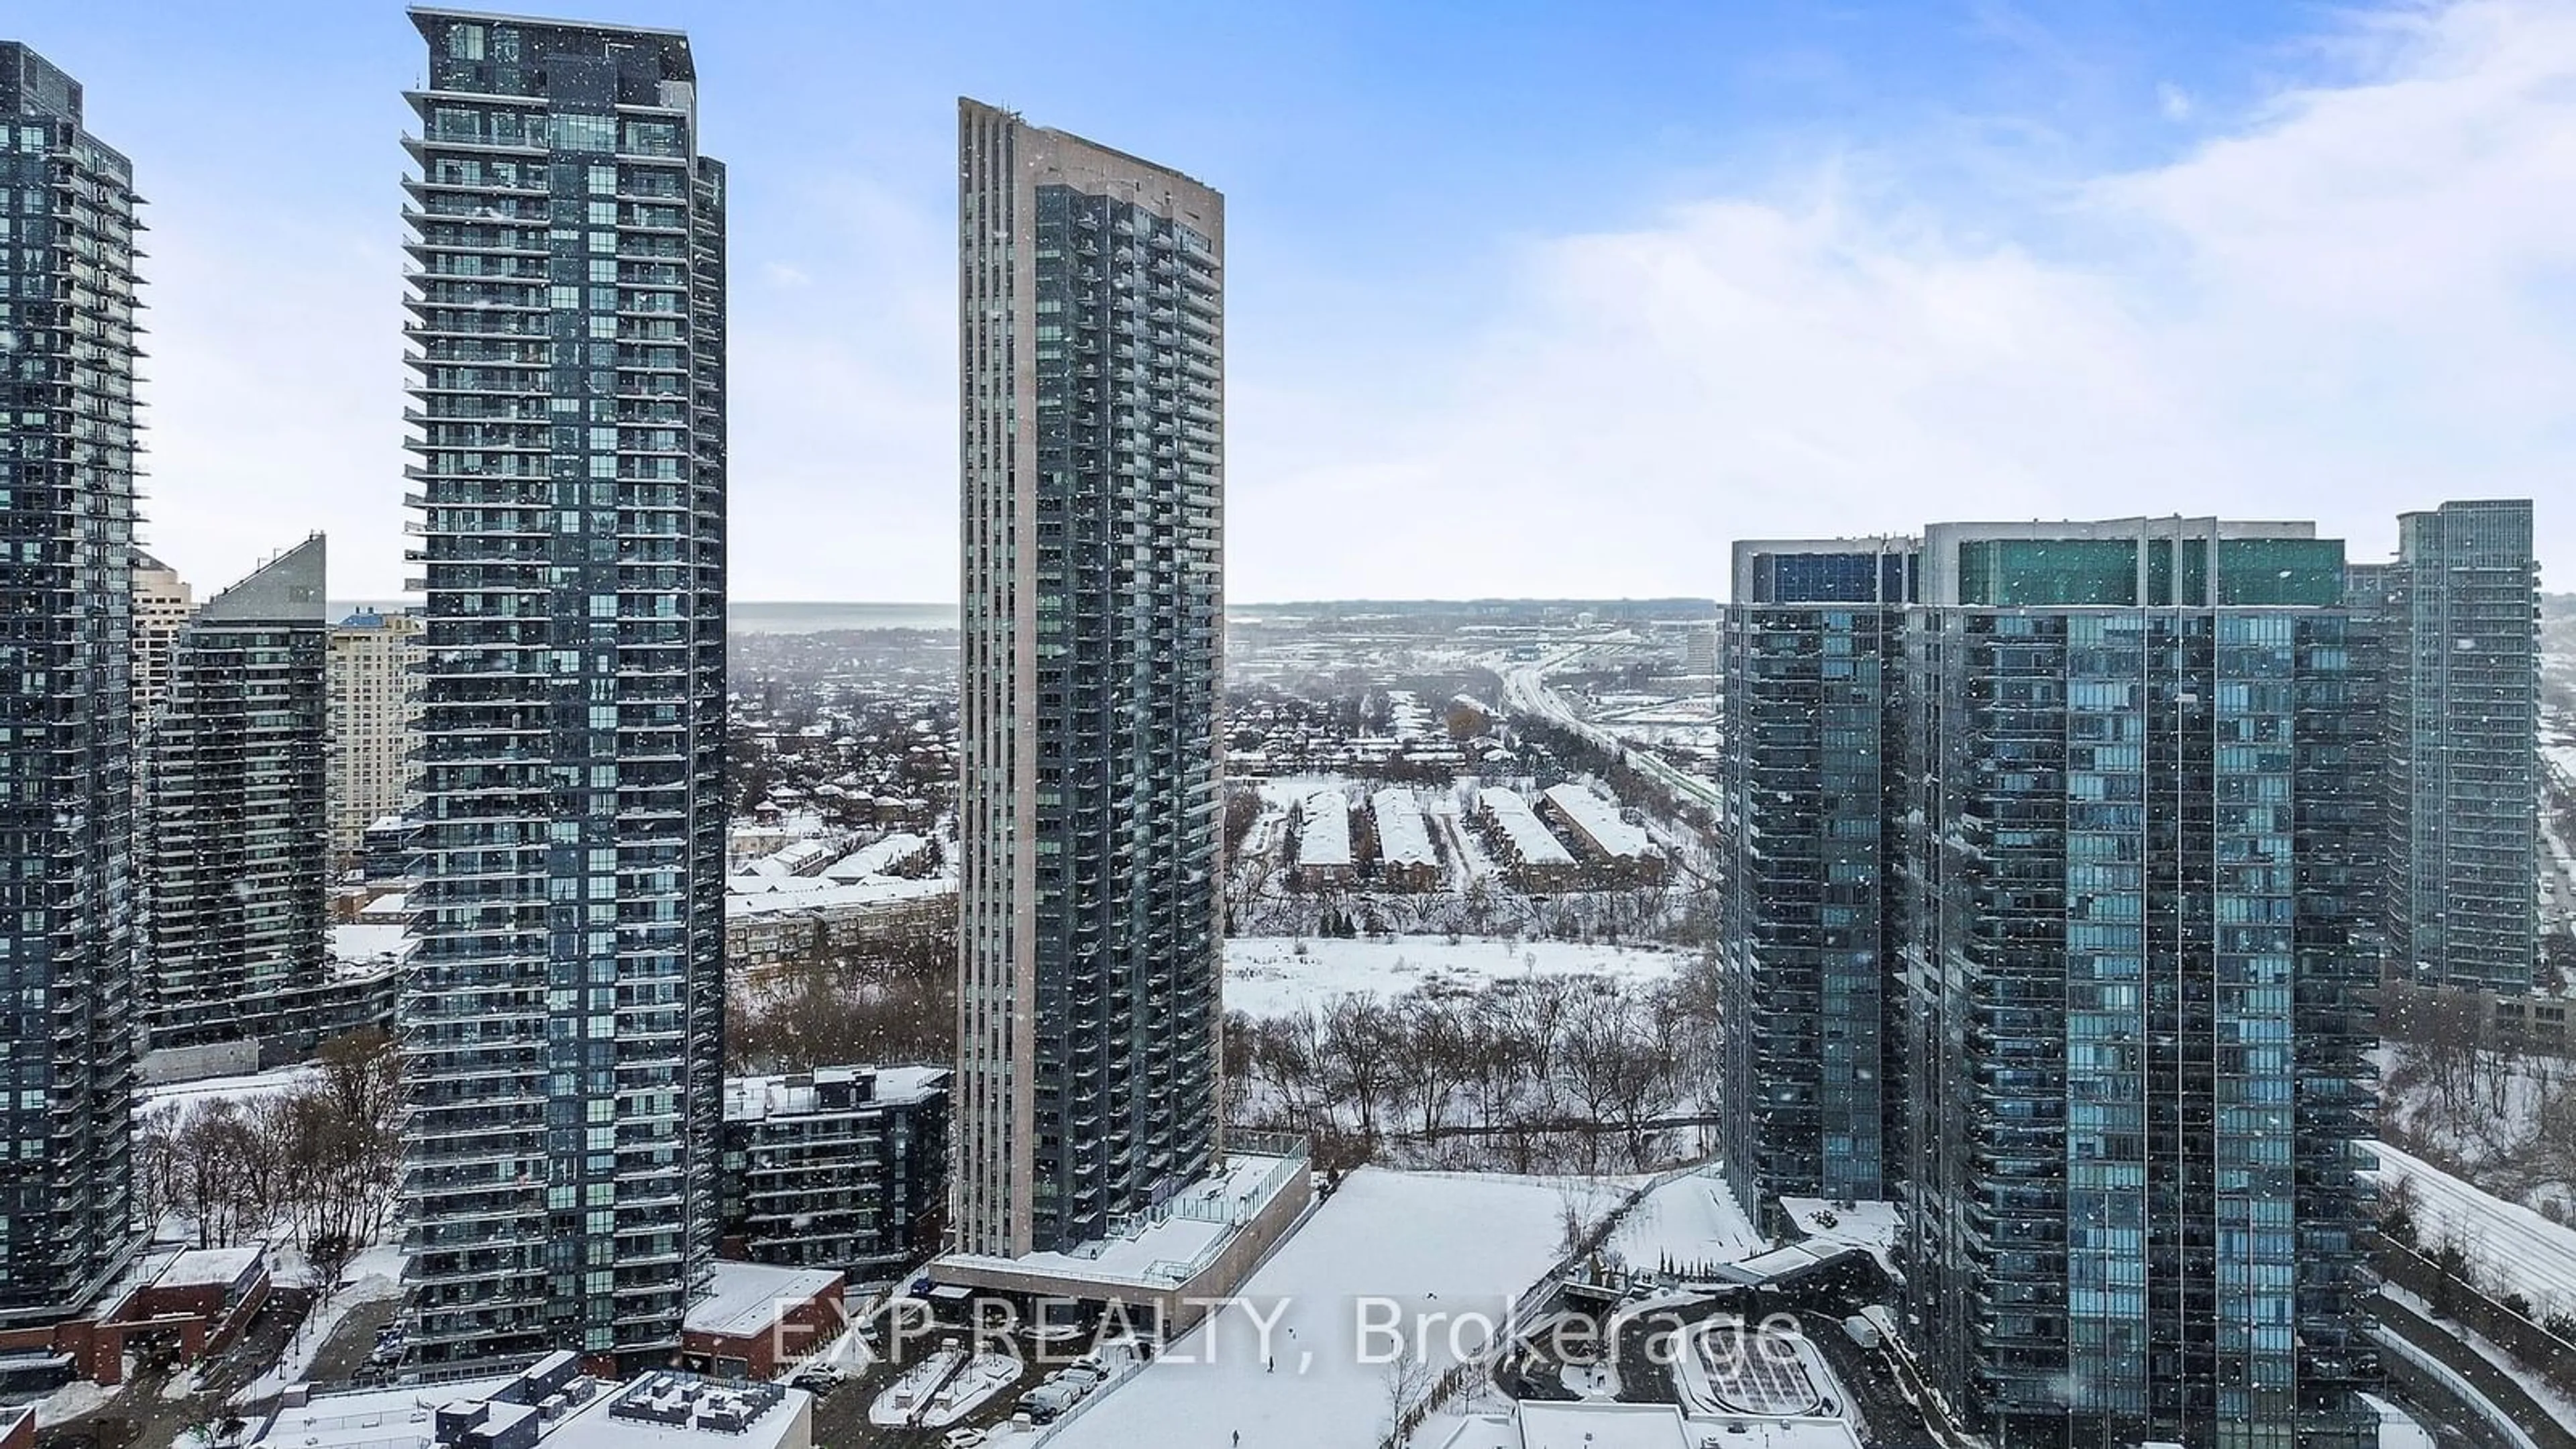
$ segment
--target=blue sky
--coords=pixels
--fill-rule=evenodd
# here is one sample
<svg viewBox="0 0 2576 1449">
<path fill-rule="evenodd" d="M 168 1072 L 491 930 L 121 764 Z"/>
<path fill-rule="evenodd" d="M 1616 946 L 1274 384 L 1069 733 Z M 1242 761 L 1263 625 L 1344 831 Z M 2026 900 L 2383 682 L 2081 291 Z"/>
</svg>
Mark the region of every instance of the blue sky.
<svg viewBox="0 0 2576 1449">
<path fill-rule="evenodd" d="M 746 599 L 954 596 L 953 102 L 967 93 L 1195 173 L 1229 195 L 1229 550 L 1234 597 L 1723 593 L 1725 542 L 1736 535 L 1904 529 L 1931 517 L 2177 511 L 2319 518 L 2368 558 L 2386 552 L 2395 511 L 2479 492 L 2539 495 L 2546 558 L 2576 558 L 2563 497 L 2572 358 L 2562 302 L 2576 247 L 2576 27 L 2557 5 L 2500 0 L 2387 8 L 2135 0 L 1664 4 L 634 4 L 556 12 L 689 29 L 700 65 L 705 146 L 732 167 L 735 594 Z M 398 5 L 90 2 L 22 8 L 13 31 L 87 83 L 91 128 L 135 158 L 151 224 L 152 547 L 208 589 L 316 526 L 332 532 L 335 596 L 383 596 L 400 580 L 399 142 L 422 48 Z"/>
</svg>

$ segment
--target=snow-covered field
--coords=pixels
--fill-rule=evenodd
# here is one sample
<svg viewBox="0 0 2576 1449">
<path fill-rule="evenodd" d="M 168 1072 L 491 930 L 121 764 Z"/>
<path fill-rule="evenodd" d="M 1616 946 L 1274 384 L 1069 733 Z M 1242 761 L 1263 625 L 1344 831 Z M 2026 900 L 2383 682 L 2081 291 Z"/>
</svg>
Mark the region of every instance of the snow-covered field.
<svg viewBox="0 0 2576 1449">
<path fill-rule="evenodd" d="M 1468 1313 L 1498 1325 L 1515 1299 L 1557 1261 L 1562 1243 L 1560 1181 L 1499 1176 L 1415 1174 L 1366 1169 L 1356 1173 L 1286 1241 L 1243 1289 L 1243 1301 L 1185 1337 L 1050 1441 L 1054 1449 L 1136 1449 L 1140 1446 L 1231 1446 L 1239 1430 L 1243 1449 L 1311 1449 L 1374 1444 L 1388 1426 L 1386 1368 L 1362 1362 L 1362 1303 L 1377 1302 L 1407 1327 L 1427 1327 L 1425 1364 L 1435 1375 L 1483 1346 L 1473 1321 L 1449 1332 Z M 1624 1194 L 1618 1181 L 1576 1181 L 1567 1186 L 1590 1217 L 1605 1212 Z M 1267 1359 L 1255 1312 L 1271 1320 Z"/>
<path fill-rule="evenodd" d="M 2524 1207 L 2490 1195 L 2395 1148 L 2372 1143 L 2380 1163 L 2378 1175 L 2383 1186 L 2400 1180 L 2412 1183 L 2417 1198 L 2414 1212 L 2417 1242 L 2429 1248 L 2455 1240 L 2464 1250 L 2474 1277 L 2498 1290 L 2520 1292 L 2533 1306 L 2536 1316 L 2576 1311 L 2576 1229 L 2557 1224 Z"/>
<path fill-rule="evenodd" d="M 1711 1168 L 1681 1176 L 1656 1188 L 1622 1219 L 1607 1244 L 1632 1269 L 1681 1271 L 1737 1261 L 1760 1252 L 1769 1246 Z"/>
<path fill-rule="evenodd" d="M 1684 953 L 1662 948 L 1551 941 L 1464 940 L 1453 946 L 1442 936 L 1401 936 L 1390 940 L 1307 938 L 1300 956 L 1297 941 L 1282 937 L 1248 937 L 1227 941 L 1224 989 L 1225 1006 L 1258 1017 L 1274 1017 L 1323 1006 L 1336 997 L 1365 992 L 1387 999 L 1435 983 L 1473 988 L 1489 981 L 1528 975 L 1599 975 L 1630 983 L 1654 982 L 1672 976 L 1688 959 Z"/>
<path fill-rule="evenodd" d="M 203 1101 L 230 1100 L 238 1104 L 291 1089 L 320 1079 L 320 1070 L 310 1065 L 300 1064 L 257 1074 L 210 1078 L 193 1081 L 143 1087 L 138 1093 L 137 1108 L 138 1114 L 174 1103 L 189 1107 Z"/>
</svg>

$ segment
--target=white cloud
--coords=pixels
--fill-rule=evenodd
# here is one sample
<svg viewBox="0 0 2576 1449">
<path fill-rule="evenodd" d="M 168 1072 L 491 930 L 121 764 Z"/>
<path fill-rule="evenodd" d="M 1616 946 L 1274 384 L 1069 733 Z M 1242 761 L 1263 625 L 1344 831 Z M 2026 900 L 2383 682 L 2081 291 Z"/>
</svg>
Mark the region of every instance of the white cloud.
<svg viewBox="0 0 2576 1449">
<path fill-rule="evenodd" d="M 1742 536 L 1908 528 L 1932 518 L 2184 511 L 2318 518 L 2375 557 L 2394 540 L 2393 514 L 2455 496 L 2534 495 L 2562 589 L 2576 570 L 2576 509 L 2563 506 L 2576 423 L 2576 9 L 2544 0 L 2472 0 L 2383 10 L 2311 47 L 2342 79 L 2278 94 L 2231 127 L 2195 106 L 2196 149 L 2164 166 L 2105 176 L 2032 175 L 2034 148 L 1927 126 L 1915 141 L 1820 156 L 1770 187 L 1703 196 L 1638 227 L 1520 243 L 1508 268 L 1485 267 L 1495 213 L 1459 218 L 1457 293 L 1478 288 L 1484 324 L 1456 337 L 1363 318 L 1310 349 L 1264 336 L 1261 311 L 1300 303 L 1255 273 L 1254 207 L 1239 197 L 1230 366 L 1229 595 L 1241 599 L 1381 595 L 1723 593 L 1728 542 Z M 793 197 L 738 189 L 731 351 L 734 591 L 745 598 L 946 598 L 956 582 L 953 220 L 943 191 L 881 184 L 941 169 L 936 155 L 906 155 L 862 181 L 855 165 L 802 170 Z M 316 526 L 332 532 L 335 596 L 382 597 L 402 579 L 400 294 L 389 203 L 346 225 L 294 220 L 276 200 L 248 206 L 217 180 L 170 174 L 152 183 L 149 545 L 209 590 Z M 1372 263 L 1354 252 L 1290 258 L 1368 289 Z M 1884 177 L 1973 178 L 1974 194 L 1907 194 Z M 1348 242 L 1330 229 L 1260 236 L 1265 248 Z M 749 261 L 792 226 L 792 260 Z M 1456 317 L 1449 296 L 1409 315 Z"/>
<path fill-rule="evenodd" d="M 1410 415 L 1373 406 L 1365 369 L 1323 395 L 1274 392 L 1273 360 L 1237 353 L 1230 511 L 1234 597 L 1502 593 L 1723 593 L 1727 541 L 1742 536 L 1908 528 L 1932 518 L 2172 511 L 2317 518 L 2371 558 L 2393 541 L 2393 513 L 2455 497 L 2510 494 L 2540 499 L 2543 558 L 2576 563 L 2576 510 L 2564 510 L 2576 367 L 2576 9 L 2516 0 L 2391 11 L 2355 34 L 2342 54 L 2369 70 L 2344 84 L 2281 93 L 2239 130 L 2151 171 L 2067 180 L 2060 207 L 1997 241 L 1990 213 L 1949 225 L 1926 199 L 1860 193 L 1829 164 L 1774 196 L 1719 198 L 1677 208 L 1651 227 L 1535 243 L 1484 332 L 1461 352 L 1438 405 Z"/>
<path fill-rule="evenodd" d="M 2195 103 L 2191 93 L 2169 82 L 2159 84 L 2156 89 L 2159 110 L 2167 120 L 2182 121 L 2191 117 L 2195 109 Z"/>
</svg>

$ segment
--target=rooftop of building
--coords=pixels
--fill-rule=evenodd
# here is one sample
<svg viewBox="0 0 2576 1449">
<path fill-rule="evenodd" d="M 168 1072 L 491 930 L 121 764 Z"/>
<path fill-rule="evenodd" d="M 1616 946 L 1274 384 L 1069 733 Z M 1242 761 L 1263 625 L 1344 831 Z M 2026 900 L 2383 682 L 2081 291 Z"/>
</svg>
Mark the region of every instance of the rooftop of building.
<svg viewBox="0 0 2576 1449">
<path fill-rule="evenodd" d="M 208 1286 L 226 1286 L 239 1281 L 265 1261 L 267 1251 L 265 1243 L 253 1243 L 239 1246 L 185 1250 L 172 1259 L 153 1281 L 155 1288 L 186 1288 Z"/>
<path fill-rule="evenodd" d="M 1030 122 L 1017 110 L 960 96 L 959 103 L 962 114 L 981 113 L 1004 119 L 1030 133 L 1052 140 L 1065 143 L 1127 163 L 1148 173 L 1187 185 L 1220 200 L 1214 188 L 1196 177 L 1172 167 L 1096 141 L 1077 133 Z"/>
<path fill-rule="evenodd" d="M 487 1422 L 539 1417 L 538 1443 L 548 1449 L 635 1449 L 639 1446 L 776 1449 L 806 1441 L 808 1395 L 770 1385 L 735 1386 L 659 1370 L 623 1385 L 604 1386 L 575 1376 L 560 1394 L 533 1406 L 503 1400 L 522 1380 L 519 1375 L 319 1396 L 300 1406 L 282 1407 L 248 1443 L 298 1449 L 437 1449 L 439 1416 L 481 1417 Z"/>
<path fill-rule="evenodd" d="M 1090 1283 L 1128 1287 L 1169 1287 L 1185 1282 L 1288 1187 L 1293 1174 L 1307 1171 L 1307 1158 L 1240 1152 L 1230 1153 L 1218 1170 L 1108 1237 L 1065 1251 L 1038 1252 L 1015 1258 L 955 1253 L 937 1260 L 930 1271 L 936 1279 L 941 1265 L 970 1266 L 1058 1278 L 1069 1286 Z"/>
<path fill-rule="evenodd" d="M 1349 815 L 1349 802 L 1339 789 L 1327 787 L 1310 792 L 1301 803 L 1298 843 L 1299 865 L 1313 867 L 1347 867 L 1354 861 Z"/>
<path fill-rule="evenodd" d="M 690 1303 L 682 1322 L 685 1331 L 732 1337 L 761 1334 L 774 1326 L 784 1314 L 825 1295 L 839 1293 L 845 1278 L 839 1271 L 789 1267 L 721 1259 L 713 1264 L 708 1294 Z"/>
<path fill-rule="evenodd" d="M 942 1066 L 895 1066 L 882 1068 L 858 1065 L 820 1068 L 805 1073 L 728 1077 L 724 1084 L 724 1116 L 727 1121 L 756 1121 L 768 1118 L 916 1104 L 946 1089 L 952 1069 Z M 863 1082 L 867 1088 L 864 1097 L 853 1090 L 847 1106 L 825 1107 L 837 1087 L 856 1088 Z"/>
<path fill-rule="evenodd" d="M 327 568 L 325 535 L 316 533 L 270 558 L 247 576 L 212 596 L 197 609 L 193 622 L 196 627 L 236 623 L 321 624 L 327 621 L 325 590 Z"/>
<path fill-rule="evenodd" d="M 677 64 L 671 80 L 694 80 L 694 67 L 687 33 L 681 29 L 616 23 L 585 21 L 414 5 L 407 12 L 424 40 L 436 37 L 440 23 L 456 21 L 509 25 L 542 34 L 640 38 L 662 42 L 667 64 Z"/>
<path fill-rule="evenodd" d="M 1510 841 L 1524 865 L 1572 865 L 1573 857 L 1538 818 L 1528 803 L 1517 791 L 1504 787 L 1485 787 L 1478 792 L 1478 805 Z"/>
<path fill-rule="evenodd" d="M 1848 1422 L 1838 1418 L 1687 1417 L 1675 1406 L 1600 1402 L 1527 1402 L 1518 1403 L 1510 1413 L 1481 1415 L 1469 1420 L 1432 1449 L 1699 1449 L 1714 1444 L 1730 1449 L 1858 1449 L 1859 1439 Z"/>
<path fill-rule="evenodd" d="M 941 875 L 922 878 L 874 877 L 853 881 L 836 881 L 826 877 L 729 877 L 725 908 L 728 919 L 782 912 L 875 906 L 954 895 L 957 887 L 955 879 Z"/>
<path fill-rule="evenodd" d="M 1407 865 L 1431 865 L 1437 862 L 1426 819 L 1419 802 L 1410 789 L 1390 787 L 1377 791 L 1371 798 L 1372 815 L 1376 827 L 1381 858 L 1390 864 Z"/>
<path fill-rule="evenodd" d="M 1599 849 L 1618 859 L 1637 859 L 1655 854 L 1654 846 L 1644 830 L 1624 819 L 1616 802 L 1581 784 L 1569 781 L 1549 787 L 1543 798 L 1583 831 Z"/>
</svg>

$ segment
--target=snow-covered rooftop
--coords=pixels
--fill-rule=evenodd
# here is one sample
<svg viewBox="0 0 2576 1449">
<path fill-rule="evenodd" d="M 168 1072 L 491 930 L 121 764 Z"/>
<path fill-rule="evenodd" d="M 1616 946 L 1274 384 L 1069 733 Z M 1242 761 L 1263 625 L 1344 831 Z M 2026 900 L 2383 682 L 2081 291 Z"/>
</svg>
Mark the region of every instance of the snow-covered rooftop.
<svg viewBox="0 0 2576 1449">
<path fill-rule="evenodd" d="M 934 899 L 956 893 L 955 880 L 937 877 L 922 879 L 874 877 L 862 881 L 819 884 L 813 889 L 774 890 L 756 894 L 728 892 L 725 909 L 729 918 L 790 911 L 848 909 Z"/>
<path fill-rule="evenodd" d="M 1622 819 L 1617 804 L 1585 786 L 1569 781 L 1550 787 L 1543 796 L 1604 853 L 1616 859 L 1633 860 L 1653 854 L 1655 849 L 1643 829 Z"/>
<path fill-rule="evenodd" d="M 1516 791 L 1495 785 L 1478 791 L 1479 807 L 1511 843 L 1524 865 L 1572 865 L 1573 857 L 1539 819 L 1526 801 Z"/>
<path fill-rule="evenodd" d="M 331 960 L 350 963 L 379 963 L 398 959 L 406 948 L 407 927 L 401 924 L 387 924 L 379 922 L 334 923 L 330 928 L 329 945 Z"/>
<path fill-rule="evenodd" d="M 1870 1250 L 1884 1259 L 1893 1246 L 1901 1225 L 1899 1207 L 1892 1202 L 1869 1200 L 1846 1203 L 1806 1197 L 1783 1196 L 1778 1202 L 1792 1223 L 1818 1246 L 1854 1246 Z"/>
<path fill-rule="evenodd" d="M 436 1408 L 450 1403 L 490 1398 L 514 1381 L 509 1375 L 463 1382 L 319 1396 L 300 1406 L 282 1408 L 251 1442 L 255 1445 L 297 1446 L 301 1449 L 428 1449 L 435 1443 L 434 1420 Z"/>
<path fill-rule="evenodd" d="M 1303 802 L 1297 849 L 1299 865 L 1311 867 L 1350 866 L 1353 862 L 1348 800 L 1338 789 L 1322 789 L 1310 793 Z"/>
<path fill-rule="evenodd" d="M 1410 789 L 1386 788 L 1371 796 L 1371 807 L 1382 859 L 1387 863 L 1405 865 L 1431 865 L 1437 863 L 1427 824 L 1418 799 Z"/>
<path fill-rule="evenodd" d="M 1113 1449 L 1224 1443 L 1238 1429 L 1247 1445 L 1341 1446 L 1378 1443 L 1386 1411 L 1385 1367 L 1365 1360 L 1359 1335 L 1358 1300 L 1381 1297 L 1407 1325 L 1446 1313 L 1427 1333 L 1430 1369 L 1438 1374 L 1456 1362 L 1446 1324 L 1468 1311 L 1502 1322 L 1514 1300 L 1555 1265 L 1562 1242 L 1563 1186 L 1588 1214 L 1606 1210 L 1621 1194 L 1616 1183 L 1480 1175 L 1416 1174 L 1368 1168 L 1356 1172 L 1279 1246 L 1236 1296 L 1241 1306 L 1223 1310 L 1184 1337 L 1050 1440 L 1054 1449 Z M 1270 1321 L 1273 1364 L 1265 1364 L 1254 1308 Z M 1457 1346 L 1472 1351 L 1479 1346 L 1471 1324 Z"/>
<path fill-rule="evenodd" d="M 748 1121 L 820 1111 L 825 1090 L 837 1083 L 851 1083 L 861 1078 L 873 1078 L 866 1100 L 853 1102 L 848 1111 L 920 1102 L 948 1083 L 949 1067 L 911 1066 L 878 1068 L 858 1067 L 822 1068 L 804 1074 L 736 1077 L 726 1078 L 723 1114 L 727 1121 Z"/>
<path fill-rule="evenodd" d="M 828 864 L 834 853 L 831 846 L 821 839 L 806 838 L 792 841 L 770 855 L 752 862 L 748 868 L 750 874 L 775 876 L 782 875 L 799 876 L 812 874 Z"/>
<path fill-rule="evenodd" d="M 668 1446 L 673 1449 L 780 1449 L 810 1442 L 810 1396 L 799 1390 L 730 1386 L 658 1373 L 634 1384 L 604 1386 L 563 1416 L 541 1426 L 537 1442 L 545 1449 L 635 1449 L 639 1446 Z M 443 1407 L 483 1404 L 494 1419 L 517 1419 L 535 1410 L 491 1400 L 517 1381 L 510 1376 L 428 1386 L 410 1386 L 316 1397 L 303 1406 L 283 1408 L 249 1443 L 298 1449 L 434 1449 L 436 1412 Z M 697 1384 L 686 1403 L 692 1421 L 676 1425 L 611 1413 L 612 1409 L 633 1393 L 664 1394 L 679 1404 L 678 1391 L 661 1387 L 685 1382 Z M 746 1417 L 738 1430 L 698 1421 L 710 1408 L 733 1407 Z"/>
<path fill-rule="evenodd" d="M 1679 1409 L 1670 1405 L 1554 1403 L 1529 1402 L 1518 1408 L 1519 1449 L 1694 1449 Z"/>
<path fill-rule="evenodd" d="M 688 1331 L 736 1337 L 768 1331 L 782 1315 L 838 1288 L 843 1276 L 835 1271 L 795 1268 L 720 1259 L 713 1264 L 709 1294 L 689 1304 L 682 1325 Z"/>
<path fill-rule="evenodd" d="M 953 1253 L 937 1263 L 1047 1275 L 1064 1279 L 1133 1286 L 1172 1287 L 1189 1279 L 1288 1185 L 1290 1169 L 1302 1170 L 1304 1159 L 1235 1152 L 1226 1159 L 1218 1176 L 1179 1192 L 1155 1211 L 1163 1215 L 1128 1231 L 1063 1252 L 1037 1252 L 1012 1259 Z"/>
<path fill-rule="evenodd" d="M 928 849 L 929 843 L 924 836 L 900 831 L 844 857 L 827 868 L 823 875 L 836 880 L 854 880 L 885 876 L 918 857 Z"/>
<path fill-rule="evenodd" d="M 206 1100 L 227 1099 L 238 1103 L 282 1092 L 320 1079 L 319 1069 L 306 1063 L 257 1074 L 210 1078 L 148 1086 L 138 1090 L 135 1106 L 138 1115 L 175 1102 L 184 1108 Z"/>
<path fill-rule="evenodd" d="M 243 1246 L 186 1250 L 175 1257 L 154 1280 L 154 1287 L 179 1288 L 229 1285 L 238 1281 L 264 1258 L 265 1244 L 253 1243 Z"/>
</svg>

